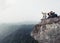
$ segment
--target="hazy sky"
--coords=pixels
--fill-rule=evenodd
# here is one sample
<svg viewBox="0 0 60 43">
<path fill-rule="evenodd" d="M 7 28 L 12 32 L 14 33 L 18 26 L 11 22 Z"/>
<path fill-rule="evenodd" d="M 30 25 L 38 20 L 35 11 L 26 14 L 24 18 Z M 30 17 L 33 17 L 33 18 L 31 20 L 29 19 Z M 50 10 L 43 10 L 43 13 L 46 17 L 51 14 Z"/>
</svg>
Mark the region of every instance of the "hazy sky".
<svg viewBox="0 0 60 43">
<path fill-rule="evenodd" d="M 51 11 L 51 10 L 56 12 L 56 13 L 60 14 L 60 7 L 59 3 L 60 5 L 60 0 L 0 0 L 0 23 L 7 23 L 5 22 L 9 23 L 18 22 L 31 21 L 38 21 L 39 22 L 42 17 L 42 16 L 41 12 L 44 11 L 42 12 L 47 12 Z"/>
</svg>

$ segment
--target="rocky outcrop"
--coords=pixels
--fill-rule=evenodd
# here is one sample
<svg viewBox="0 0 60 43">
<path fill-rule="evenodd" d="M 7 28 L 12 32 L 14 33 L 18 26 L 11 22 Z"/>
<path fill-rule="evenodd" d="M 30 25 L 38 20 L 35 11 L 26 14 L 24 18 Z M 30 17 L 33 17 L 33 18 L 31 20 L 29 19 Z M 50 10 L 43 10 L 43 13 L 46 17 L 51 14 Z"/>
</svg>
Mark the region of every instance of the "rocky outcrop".
<svg viewBox="0 0 60 43">
<path fill-rule="evenodd" d="M 60 16 L 58 17 L 46 19 L 41 19 L 41 22 L 35 25 L 35 26 L 32 32 L 31 31 L 31 36 L 40 43 L 60 43 Z"/>
</svg>

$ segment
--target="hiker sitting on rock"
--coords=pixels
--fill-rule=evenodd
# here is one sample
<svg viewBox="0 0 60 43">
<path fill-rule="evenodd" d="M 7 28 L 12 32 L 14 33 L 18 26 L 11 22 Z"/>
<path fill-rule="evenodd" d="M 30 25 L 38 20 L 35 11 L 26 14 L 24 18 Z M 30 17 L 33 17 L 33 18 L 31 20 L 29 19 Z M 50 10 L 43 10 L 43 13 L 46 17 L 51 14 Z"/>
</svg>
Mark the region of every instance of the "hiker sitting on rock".
<svg viewBox="0 0 60 43">
<path fill-rule="evenodd" d="M 52 11 L 48 13 L 48 18 L 52 18 L 57 17 L 57 13 L 56 15 L 55 12 Z"/>
</svg>

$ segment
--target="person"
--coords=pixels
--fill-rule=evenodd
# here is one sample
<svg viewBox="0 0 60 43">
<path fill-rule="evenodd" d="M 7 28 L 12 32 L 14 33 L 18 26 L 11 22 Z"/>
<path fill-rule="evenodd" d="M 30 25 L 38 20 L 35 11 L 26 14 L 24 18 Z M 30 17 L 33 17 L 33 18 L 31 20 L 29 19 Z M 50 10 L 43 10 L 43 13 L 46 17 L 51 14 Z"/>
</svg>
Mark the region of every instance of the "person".
<svg viewBox="0 0 60 43">
<path fill-rule="evenodd" d="M 52 16 L 49 12 L 48 14 L 48 18 L 52 18 Z"/>
<path fill-rule="evenodd" d="M 52 18 L 57 17 L 57 13 L 56 15 L 55 12 L 51 13 L 52 17 Z"/>
<path fill-rule="evenodd" d="M 42 12 L 43 16 L 43 19 L 46 19 L 46 15 L 47 13 Z"/>
<path fill-rule="evenodd" d="M 56 13 L 55 15 L 55 12 L 51 11 L 48 13 L 48 18 L 51 18 L 58 17 Z"/>
</svg>

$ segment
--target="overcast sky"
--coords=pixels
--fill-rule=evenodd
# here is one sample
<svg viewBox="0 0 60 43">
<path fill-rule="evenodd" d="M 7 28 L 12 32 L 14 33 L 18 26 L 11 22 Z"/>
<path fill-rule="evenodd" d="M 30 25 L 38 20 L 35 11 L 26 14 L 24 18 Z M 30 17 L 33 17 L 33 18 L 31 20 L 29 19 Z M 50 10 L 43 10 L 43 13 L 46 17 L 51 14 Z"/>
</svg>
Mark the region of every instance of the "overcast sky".
<svg viewBox="0 0 60 43">
<path fill-rule="evenodd" d="M 60 5 L 60 0 L 0 0 L 0 23 L 11 23 L 18 22 L 31 21 L 38 21 L 39 22 L 42 17 L 42 16 L 41 12 L 44 11 L 42 12 L 47 12 L 52 11 L 50 10 L 57 12 L 55 13 L 60 14 L 60 7 L 59 3 Z"/>
</svg>

